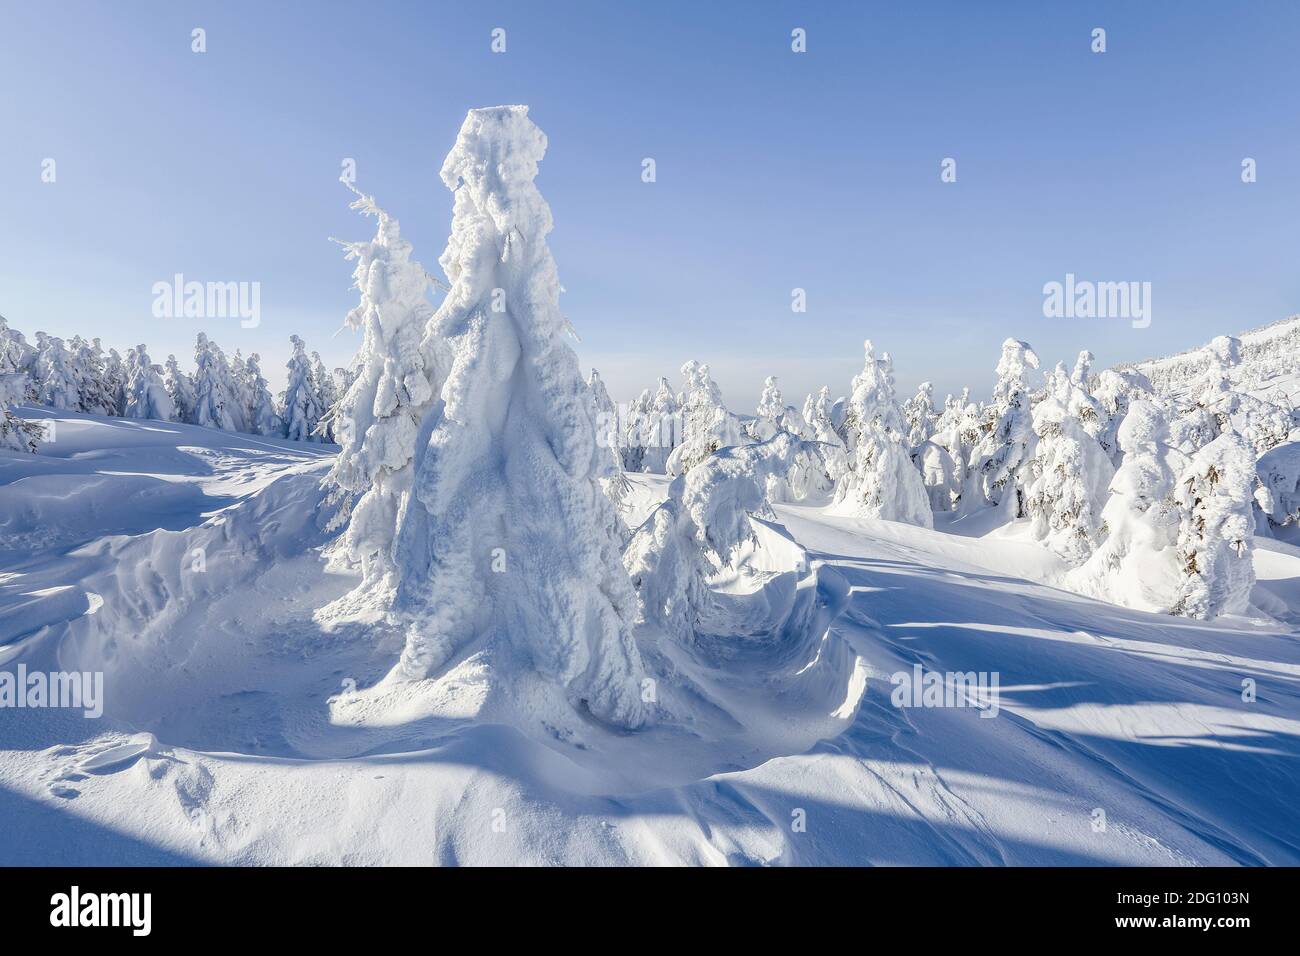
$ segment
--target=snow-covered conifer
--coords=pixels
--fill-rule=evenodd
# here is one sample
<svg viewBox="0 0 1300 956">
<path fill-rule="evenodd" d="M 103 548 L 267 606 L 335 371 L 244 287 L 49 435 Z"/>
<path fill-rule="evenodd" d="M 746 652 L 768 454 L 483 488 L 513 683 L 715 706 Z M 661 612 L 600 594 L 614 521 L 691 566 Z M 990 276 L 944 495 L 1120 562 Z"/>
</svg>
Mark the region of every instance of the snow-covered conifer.
<svg viewBox="0 0 1300 956">
<path fill-rule="evenodd" d="M 364 571 L 359 596 L 377 588 L 379 597 L 386 601 L 397 580 L 392 547 L 399 521 L 399 510 L 410 491 L 420 425 L 436 400 L 434 373 L 420 345 L 433 310 L 426 292 L 431 281 L 423 265 L 413 257 L 413 245 L 401 235 L 400 222 L 377 204 L 373 197 L 353 190 L 357 197 L 349 207 L 377 220 L 374 239 L 342 243 L 348 260 L 354 260 L 353 279 L 361 299 L 346 317 L 347 326 L 362 333 L 362 343 L 352 366 L 356 373 L 333 414 L 333 428 L 340 450 L 327 480 L 339 507 L 336 522 L 347 521 L 346 533 L 340 537 L 339 554 Z"/>
<path fill-rule="evenodd" d="M 116 350 L 110 348 L 103 358 L 105 391 L 112 408 L 111 415 L 124 416 L 127 397 L 127 384 L 129 376 L 129 365 Z M 96 338 L 93 342 L 97 348 L 100 342 Z"/>
<path fill-rule="evenodd" d="M 667 472 L 667 460 L 682 439 L 683 426 L 680 406 L 667 378 L 660 376 L 654 393 L 648 397 L 640 431 L 643 451 L 641 468 L 635 470 L 661 474 Z"/>
<path fill-rule="evenodd" d="M 1177 545 L 1181 573 L 1172 613 L 1207 620 L 1226 613 L 1245 613 L 1255 579 L 1252 557 L 1252 537 L 1254 533 L 1253 493 L 1255 482 L 1255 454 L 1249 443 L 1231 431 L 1224 433 L 1196 453 L 1180 475 L 1174 493 L 1181 512 Z"/>
<path fill-rule="evenodd" d="M 681 420 L 681 440 L 668 457 L 666 468 L 670 475 L 683 474 L 720 448 L 739 444 L 742 438 L 738 421 L 724 406 L 720 389 L 712 379 L 708 365 L 692 360 L 683 365 L 681 371 L 684 378 L 683 391 L 678 397 Z"/>
<path fill-rule="evenodd" d="M 238 401 L 228 362 L 224 352 L 201 331 L 197 336 L 195 349 L 196 371 L 193 381 L 195 400 L 193 415 L 193 424 L 227 431 L 238 431 L 241 417 Z"/>
<path fill-rule="evenodd" d="M 258 353 L 251 353 L 244 363 L 244 388 L 248 396 L 246 427 L 251 434 L 267 436 L 283 435 L 284 427 L 276 408 L 269 386 L 260 369 L 260 357 Z"/>
<path fill-rule="evenodd" d="M 928 527 L 933 527 L 933 515 L 921 474 L 910 457 L 902 414 L 895 397 L 892 361 L 887 352 L 876 358 L 871 341 L 866 340 L 864 370 L 853 379 L 853 389 L 840 431 L 848 451 L 848 471 L 835 483 L 834 513 L 898 521 Z"/>
<path fill-rule="evenodd" d="M 298 335 L 291 335 L 292 354 L 286 366 L 288 373 L 286 388 L 280 397 L 281 415 L 285 424 L 287 438 L 292 440 L 318 442 L 322 437 L 315 432 L 324 410 L 319 403 L 319 391 L 313 377 L 311 362 L 307 354 L 304 341 Z"/>
<path fill-rule="evenodd" d="M 181 368 L 174 354 L 169 354 L 165 366 L 164 383 L 175 410 L 176 421 L 193 424 L 197 401 L 192 377 Z"/>
<path fill-rule="evenodd" d="M 12 407 L 27 400 L 27 377 L 24 371 L 0 371 L 0 450 L 35 453 L 43 430 L 37 422 L 19 418 Z"/>
<path fill-rule="evenodd" d="M 749 425 L 749 434 L 755 441 L 764 441 L 774 435 L 783 427 L 782 422 L 785 411 L 785 405 L 775 376 L 767 376 L 756 409 L 756 417 Z"/>
<path fill-rule="evenodd" d="M 693 642 L 701 616 L 712 600 L 707 578 L 730 562 L 738 548 L 755 535 L 749 516 L 772 517 L 767 492 L 774 477 L 782 480 L 820 457 L 821 446 L 783 431 L 764 442 L 721 449 L 671 482 L 667 499 L 637 528 L 622 557 L 638 594 L 643 616 L 681 643 Z"/>
<path fill-rule="evenodd" d="M 1034 536 L 1073 566 L 1081 565 L 1100 544 L 1105 534 L 1101 514 L 1114 470 L 1103 448 L 1084 428 L 1072 410 L 1079 402 L 1080 387 L 1061 363 L 1048 377 L 1046 397 L 1032 410 L 1032 425 L 1038 440 L 1031 471 L 1033 478 L 1026 491 L 1026 507 Z"/>
<path fill-rule="evenodd" d="M 520 661 L 564 691 L 572 705 L 608 722 L 635 728 L 648 717 L 641 693 L 643 665 L 631 632 L 637 603 L 621 557 L 610 504 L 597 481 L 606 459 L 597 442 L 592 402 L 567 339 L 569 326 L 559 307 L 560 284 L 545 238 L 553 226 L 550 210 L 533 182 L 547 142 L 522 106 L 471 110 L 442 169 L 443 182 L 455 193 L 451 237 L 440 261 L 452 287 L 430 323 L 425 341 L 445 350 L 447 373 L 416 460 L 413 487 L 402 510 L 395 549 L 400 570 L 395 611 L 408 620 L 407 645 L 393 679 L 427 677 L 476 640 L 489 649 L 508 641 L 495 659 Z"/>
<path fill-rule="evenodd" d="M 832 417 L 831 402 L 829 396 L 829 387 L 824 386 L 814 395 L 809 396 L 810 401 L 805 403 L 804 416 L 812 433 L 809 439 L 822 443 L 822 457 L 831 480 L 836 483 L 848 470 L 848 457 L 842 440 L 836 430 Z"/>
<path fill-rule="evenodd" d="M 59 409 L 81 411 L 81 389 L 76 372 L 74 358 L 60 338 L 37 332 L 37 356 L 35 365 L 38 388 L 37 400 L 40 404 Z"/>
<path fill-rule="evenodd" d="M 907 401 L 903 406 L 904 423 L 907 430 L 907 442 L 913 449 L 919 446 L 933 435 L 937 418 L 933 403 L 933 387 L 931 382 L 922 382 L 918 388 L 917 394 Z"/>
<path fill-rule="evenodd" d="M 1160 409 L 1154 402 L 1139 398 L 1131 402 L 1115 435 L 1122 463 L 1109 484 L 1110 493 L 1100 515 L 1108 531 L 1105 540 L 1083 566 L 1073 571 L 1066 580 L 1070 587 L 1090 595 L 1144 610 L 1164 612 L 1171 606 L 1178 583 L 1178 562 L 1175 548 L 1179 523 L 1178 508 L 1174 501 L 1175 475 L 1186 462 L 1169 444 L 1168 426 Z"/>
<path fill-rule="evenodd" d="M 151 364 L 144 343 L 129 350 L 127 359 L 128 377 L 125 388 L 126 396 L 124 414 L 127 418 L 172 421 L 177 417 L 175 407 L 157 367 Z"/>
<path fill-rule="evenodd" d="M 972 452 L 972 464 L 963 495 L 963 511 L 984 502 L 1003 506 L 1010 518 L 1026 517 L 1024 505 L 1025 488 L 1031 478 L 1026 467 L 1032 458 L 1034 441 L 1027 371 L 1039 368 L 1039 359 L 1028 343 L 1008 338 L 1002 345 L 1002 353 L 996 369 L 997 381 L 990 404 L 984 411 L 979 442 Z"/>
</svg>

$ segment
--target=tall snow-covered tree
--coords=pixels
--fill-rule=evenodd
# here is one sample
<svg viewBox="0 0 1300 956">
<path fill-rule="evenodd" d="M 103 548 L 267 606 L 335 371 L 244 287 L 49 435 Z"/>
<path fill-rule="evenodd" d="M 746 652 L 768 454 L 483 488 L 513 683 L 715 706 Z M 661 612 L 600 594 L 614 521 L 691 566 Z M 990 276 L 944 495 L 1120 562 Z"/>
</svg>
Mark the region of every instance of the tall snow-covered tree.
<svg viewBox="0 0 1300 956">
<path fill-rule="evenodd" d="M 36 378 L 38 385 L 37 402 L 58 409 L 77 411 L 81 410 L 81 389 L 78 375 L 75 370 L 75 359 L 60 337 L 49 336 L 43 332 L 37 332 L 37 357 L 35 362 Z"/>
<path fill-rule="evenodd" d="M 629 405 L 621 447 L 622 463 L 625 471 L 638 472 L 649 469 L 645 467 L 647 436 L 649 429 L 649 412 L 651 400 L 651 391 L 647 388 Z"/>
<path fill-rule="evenodd" d="M 1181 574 L 1172 612 L 1193 618 L 1211 619 L 1222 614 L 1245 613 L 1255 579 L 1252 555 L 1252 537 L 1254 533 L 1253 493 L 1255 482 L 1255 455 L 1251 445 L 1233 431 L 1225 432 L 1197 452 L 1179 477 L 1174 496 L 1181 510 L 1177 544 Z"/>
<path fill-rule="evenodd" d="M 453 655 L 478 642 L 504 669 L 511 658 L 563 690 L 570 704 L 608 722 L 634 728 L 648 717 L 641 693 L 643 665 L 631 632 L 637 603 L 621 559 L 612 506 L 597 482 L 606 457 L 597 445 L 593 406 L 567 337 L 569 326 L 559 307 L 560 284 L 545 238 L 552 227 L 551 212 L 533 182 L 547 142 L 522 105 L 471 110 L 441 171 L 455 198 L 451 236 L 440 262 L 452 286 L 429 325 L 425 351 L 445 348 L 446 371 L 439 402 L 423 425 L 412 490 L 402 510 L 395 549 L 400 573 L 394 610 L 409 621 L 406 649 L 392 679 L 434 675 Z"/>
<path fill-rule="evenodd" d="M 662 474 L 667 472 L 667 460 L 682 439 L 683 426 L 680 406 L 667 378 L 660 377 L 653 395 L 649 395 L 642 421 L 640 432 L 643 451 L 640 469 L 628 469 Z"/>
<path fill-rule="evenodd" d="M 624 473 L 620 446 L 620 434 L 618 410 L 597 370 L 593 368 L 587 381 L 594 405 L 598 447 L 605 450 L 608 460 L 606 467 L 599 476 L 601 487 L 615 507 L 620 537 L 626 537 L 627 530 L 617 512 L 631 490 L 631 486 Z"/>
<path fill-rule="evenodd" d="M 1080 405 L 1080 386 L 1061 363 L 1048 377 L 1046 395 L 1032 411 L 1033 430 L 1037 438 L 1036 456 L 1031 464 L 1032 480 L 1026 490 L 1026 509 L 1032 521 L 1031 527 L 1033 535 L 1073 566 L 1081 565 L 1099 546 L 1104 536 L 1104 527 L 1101 516 L 1114 470 L 1103 448 L 1085 429 L 1072 409 Z"/>
<path fill-rule="evenodd" d="M 174 354 L 169 354 L 165 365 L 164 384 L 174 407 L 177 421 L 191 424 L 195 422 L 195 413 L 197 401 L 193 380 L 189 374 L 181 368 Z"/>
<path fill-rule="evenodd" d="M 69 342 L 70 362 L 69 367 L 77 384 L 79 410 L 94 415 L 114 415 L 116 411 L 110 384 L 106 378 L 103 349 L 98 339 L 91 342 L 78 335 Z"/>
<path fill-rule="evenodd" d="M 292 354 L 286 366 L 288 373 L 286 388 L 281 397 L 281 415 L 285 424 L 287 438 L 298 441 L 320 442 L 322 437 L 315 431 L 324 410 L 319 403 L 319 390 L 313 376 L 311 362 L 307 354 L 304 341 L 298 335 L 291 335 Z"/>
<path fill-rule="evenodd" d="M 907 430 L 907 440 L 910 446 L 914 448 L 919 446 L 930 438 L 934 433 L 937 416 L 933 404 L 933 387 L 931 382 L 922 382 L 918 388 L 917 394 L 907 401 L 903 407 L 904 424 Z"/>
<path fill-rule="evenodd" d="M 803 412 L 804 417 L 812 433 L 810 438 L 822 444 L 821 453 L 829 478 L 836 483 L 848 470 L 848 457 L 842 440 L 837 432 L 833 421 L 831 403 L 828 386 L 824 386 L 814 395 L 810 395 Z"/>
<path fill-rule="evenodd" d="M 1038 356 L 1027 343 L 1008 338 L 1002 345 L 1002 353 L 996 369 L 997 379 L 991 402 L 985 410 L 979 442 L 973 450 L 969 479 L 963 493 L 963 510 L 967 511 L 983 502 L 1003 506 L 1010 518 L 1025 517 L 1025 489 L 1030 479 L 1028 464 L 1032 458 L 1035 439 L 1032 424 L 1030 393 L 1026 378 L 1028 370 L 1039 368 Z"/>
<path fill-rule="evenodd" d="M 193 424 L 227 431 L 238 431 L 240 422 L 238 399 L 227 359 L 222 350 L 201 331 L 197 336 L 195 349 L 196 371 L 193 382 L 195 398 L 193 413 Z"/>
<path fill-rule="evenodd" d="M 895 395 L 892 361 L 887 352 L 876 358 L 871 341 L 866 340 L 864 370 L 853 379 L 853 388 L 840 432 L 848 449 L 848 470 L 836 483 L 833 509 L 836 513 L 897 521 L 929 527 L 933 527 L 933 516 L 921 474 L 912 461 L 907 447 L 904 422 Z"/>
<path fill-rule="evenodd" d="M 0 450 L 36 453 L 42 430 L 38 423 L 20 418 L 13 410 L 13 406 L 27 400 L 27 377 L 24 371 L 0 371 Z"/>
<path fill-rule="evenodd" d="M 128 351 L 127 363 L 128 377 L 125 389 L 126 397 L 124 415 L 129 418 L 168 421 L 174 421 L 176 417 L 175 407 L 157 367 L 152 364 L 143 343 Z"/>
<path fill-rule="evenodd" d="M 7 386 L 11 404 L 37 401 L 39 388 L 36 373 L 37 350 L 28 344 L 22 333 L 9 327 L 4 317 L 0 315 L 0 375 L 11 376 Z"/>
<path fill-rule="evenodd" d="M 316 390 L 316 402 L 321 411 L 315 430 L 322 440 L 331 442 L 335 441 L 333 426 L 333 417 L 327 413 L 337 403 L 339 396 L 335 388 L 334 374 L 326 368 L 318 351 L 311 351 L 311 378 Z"/>
<path fill-rule="evenodd" d="M 1089 350 L 1085 349 L 1079 352 L 1073 369 L 1070 375 L 1070 382 L 1085 392 L 1089 392 L 1091 367 L 1095 357 Z"/>
<path fill-rule="evenodd" d="M 764 441 L 773 436 L 784 427 L 782 423 L 785 412 L 785 404 L 775 376 L 767 376 L 756 409 L 756 416 L 749 426 L 750 436 L 757 441 Z"/>
<path fill-rule="evenodd" d="M 129 376 L 129 365 L 115 349 L 109 349 L 103 356 L 105 390 L 112 410 L 109 414 L 120 416 L 124 415 L 127 397 L 127 384 Z M 99 339 L 94 339 L 94 345 L 99 348 Z"/>
<path fill-rule="evenodd" d="M 434 311 L 427 296 L 430 279 L 423 265 L 413 257 L 413 245 L 401 235 L 400 223 L 369 196 L 344 183 L 357 195 L 349 207 L 377 220 L 374 239 L 342 242 L 347 259 L 355 262 L 352 275 L 361 299 L 345 318 L 348 327 L 363 334 L 361 345 L 353 364 L 356 373 L 334 414 L 334 429 L 340 449 L 327 480 L 332 487 L 331 498 L 338 506 L 335 523 L 348 522 L 333 555 L 361 568 L 363 578 L 356 597 L 389 601 L 398 580 L 393 547 L 400 519 L 399 513 L 411 491 L 420 425 L 437 401 L 435 386 L 442 382 L 435 363 L 427 362 L 420 343 Z"/>
<path fill-rule="evenodd" d="M 1109 495 L 1100 515 L 1108 531 L 1105 540 L 1083 566 L 1071 572 L 1067 582 L 1073 589 L 1106 600 L 1149 611 L 1167 611 L 1174 600 L 1179 571 L 1176 549 L 1180 513 L 1174 500 L 1175 474 L 1186 464 L 1181 455 L 1169 446 L 1168 426 L 1158 405 L 1139 397 L 1130 403 L 1116 434 L 1121 463 L 1109 485 Z"/>
<path fill-rule="evenodd" d="M 244 358 L 240 349 L 236 349 L 232 356 L 228 359 L 231 404 L 233 417 L 236 423 L 236 430 L 243 432 L 251 432 L 249 417 L 253 401 L 253 387 L 247 362 Z"/>
<path fill-rule="evenodd" d="M 1122 452 L 1117 434 L 1132 402 L 1140 400 L 1149 401 L 1154 399 L 1154 391 L 1149 380 L 1137 371 L 1107 369 L 1100 372 L 1093 390 L 1093 398 L 1097 401 L 1100 411 L 1101 424 L 1098 434 L 1098 439 L 1117 467 L 1121 464 Z"/>
<path fill-rule="evenodd" d="M 901 410 L 896 399 L 892 362 L 887 352 L 877 359 L 871 339 L 864 342 L 865 357 L 863 370 L 851 382 L 851 391 L 839 429 L 847 451 L 851 454 L 855 451 L 861 436 L 873 426 L 879 431 L 890 434 L 900 441 L 905 440 L 906 432 Z"/>
<path fill-rule="evenodd" d="M 260 369 L 260 357 L 258 353 L 251 353 L 244 363 L 245 387 L 248 397 L 248 405 L 246 423 L 247 430 L 253 434 L 265 436 L 277 436 L 283 434 L 284 426 L 277 411 L 269 386 Z"/>
<path fill-rule="evenodd" d="M 742 438 L 738 421 L 727 409 L 723 401 L 721 391 L 711 377 L 708 365 L 692 360 L 684 364 L 681 370 L 684 380 L 683 392 L 677 398 L 682 422 L 681 441 L 668 456 L 666 467 L 669 474 L 678 475 L 686 472 L 720 448 L 741 444 Z"/>
</svg>

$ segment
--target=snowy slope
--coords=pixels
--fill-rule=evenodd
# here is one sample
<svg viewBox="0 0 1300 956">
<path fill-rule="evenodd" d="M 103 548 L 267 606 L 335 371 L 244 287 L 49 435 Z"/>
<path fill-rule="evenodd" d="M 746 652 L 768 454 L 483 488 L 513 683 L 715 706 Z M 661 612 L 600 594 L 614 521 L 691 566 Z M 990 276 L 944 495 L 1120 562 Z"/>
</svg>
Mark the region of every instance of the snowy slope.
<svg viewBox="0 0 1300 956">
<path fill-rule="evenodd" d="M 1234 388 L 1273 402 L 1287 409 L 1295 408 L 1300 402 L 1300 314 L 1241 333 L 1237 336 L 1241 342 L 1241 363 L 1228 371 Z M 1208 366 L 1208 359 L 1203 346 L 1166 357 L 1120 366 L 1135 369 L 1148 377 L 1159 393 L 1185 398 L 1195 398 L 1189 391 L 1197 387 Z"/>
<path fill-rule="evenodd" d="M 634 733 L 614 731 L 525 691 L 515 712 L 483 711 L 484 677 L 470 654 L 445 678 L 400 700 L 367 696 L 401 652 L 402 636 L 359 624 L 328 628 L 315 613 L 357 582 L 324 571 L 315 508 L 332 449 L 176 425 L 57 414 L 58 440 L 40 456 L 0 455 L 0 667 L 103 670 L 107 701 L 102 720 L 60 710 L 0 711 L 0 810 L 8 823 L 0 863 L 442 863 L 1299 864 L 1300 646 L 1286 625 L 1223 618 L 1207 624 L 1120 609 L 1048 586 L 1056 570 L 1043 550 L 1005 533 L 971 537 L 781 505 L 737 571 L 717 579 L 716 636 L 688 648 L 643 631 L 637 639 L 681 678 L 663 691 L 675 718 Z M 936 671 L 998 672 L 1001 709 L 992 720 L 969 708 L 894 708 L 890 675 L 918 664 Z M 1300 591 L 1300 549 L 1261 542 L 1260 585 L 1292 608 Z M 635 475 L 629 520 L 641 519 L 667 491 L 664 479 Z M 1255 679 L 1259 699 L 1243 703 L 1242 679 Z"/>
</svg>

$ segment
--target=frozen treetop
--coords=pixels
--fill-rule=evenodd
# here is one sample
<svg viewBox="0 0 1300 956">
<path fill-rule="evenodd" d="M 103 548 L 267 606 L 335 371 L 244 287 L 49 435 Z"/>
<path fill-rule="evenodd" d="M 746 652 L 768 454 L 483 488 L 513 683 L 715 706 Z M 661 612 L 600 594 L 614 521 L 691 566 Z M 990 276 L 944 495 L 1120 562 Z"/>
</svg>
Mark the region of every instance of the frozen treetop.
<svg viewBox="0 0 1300 956">
<path fill-rule="evenodd" d="M 456 142 L 443 164 L 441 176 L 448 189 L 468 188 L 476 207 L 491 217 L 498 232 L 504 235 L 516 227 L 524 236 L 545 235 L 552 229 L 551 212 L 533 182 L 547 147 L 547 136 L 529 119 L 527 105 L 512 105 L 469 110 Z"/>
</svg>

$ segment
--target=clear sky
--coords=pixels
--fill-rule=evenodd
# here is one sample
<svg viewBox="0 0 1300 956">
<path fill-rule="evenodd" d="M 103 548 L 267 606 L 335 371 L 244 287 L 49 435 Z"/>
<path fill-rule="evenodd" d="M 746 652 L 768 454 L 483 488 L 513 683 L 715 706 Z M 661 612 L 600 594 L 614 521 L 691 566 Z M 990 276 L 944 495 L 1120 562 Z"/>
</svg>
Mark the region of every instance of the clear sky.
<svg viewBox="0 0 1300 956">
<path fill-rule="evenodd" d="M 0 313 L 25 332 L 98 335 L 120 349 L 144 341 L 158 363 L 171 351 L 188 359 L 200 327 L 228 350 L 259 351 L 278 382 L 295 331 L 333 365 L 346 363 L 358 340 L 339 326 L 354 301 L 349 265 L 327 237 L 369 238 L 374 226 L 350 210 L 338 176 L 344 157 L 356 159 L 359 184 L 398 217 L 426 267 L 437 273 L 452 202 L 437 173 L 468 107 L 525 102 L 551 142 L 538 182 L 557 220 L 552 241 L 584 364 L 600 366 L 616 398 L 625 400 L 690 357 L 710 362 L 732 408 L 751 411 L 765 375 L 777 374 L 790 402 L 823 383 L 846 392 L 867 336 L 894 355 L 901 391 L 928 377 L 941 395 L 966 383 L 986 395 L 1002 338 L 1025 338 L 1050 363 L 1091 347 L 1101 365 L 1166 353 L 1300 311 L 1300 3 L 1282 2 L 904 3 L 608 2 L 442 3 L 166 2 L 0 3 Z M 1042 286 L 1069 273 L 1091 280 L 1152 282 L 1152 325 L 1141 330 L 1120 319 L 1045 319 Z M 193 280 L 261 282 L 262 324 L 152 317 L 152 285 L 178 272 Z M 791 52 L 792 28 L 807 29 L 807 53 Z M 1242 158 L 1257 160 L 1258 182 L 1241 182 Z M 957 160 L 957 182 L 939 181 L 943 158 Z M 1090 51 L 1093 27 L 1106 28 L 1106 53 Z M 506 53 L 490 51 L 492 28 L 506 29 Z M 207 53 L 191 52 L 193 28 L 206 29 Z M 807 313 L 791 312 L 793 288 L 806 289 Z M 657 182 L 642 182 L 643 158 L 656 160 Z M 56 182 L 41 182 L 44 159 L 56 159 Z"/>
</svg>

